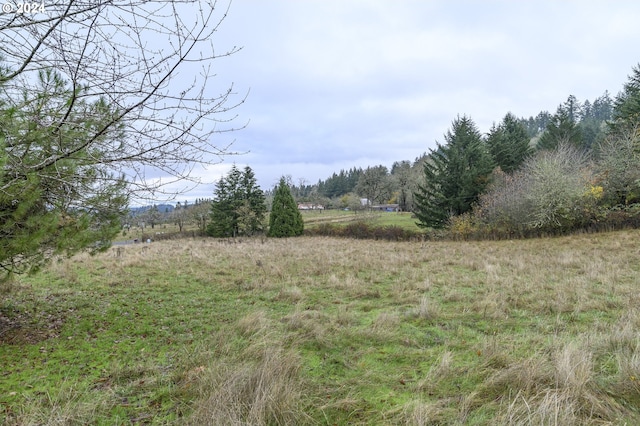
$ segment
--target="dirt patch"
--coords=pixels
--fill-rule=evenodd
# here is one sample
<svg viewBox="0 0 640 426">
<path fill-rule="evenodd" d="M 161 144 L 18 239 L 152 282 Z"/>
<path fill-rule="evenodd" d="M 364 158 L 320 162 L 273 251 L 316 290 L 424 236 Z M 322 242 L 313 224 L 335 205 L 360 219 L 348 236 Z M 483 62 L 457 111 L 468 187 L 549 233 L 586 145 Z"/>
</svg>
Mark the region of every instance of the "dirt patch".
<svg viewBox="0 0 640 426">
<path fill-rule="evenodd" d="M 8 315 L 0 310 L 0 344 L 16 345 L 33 344 L 52 338 L 58 337 L 65 320 L 64 316 L 44 313 L 39 315 L 25 312 L 13 312 Z"/>
</svg>

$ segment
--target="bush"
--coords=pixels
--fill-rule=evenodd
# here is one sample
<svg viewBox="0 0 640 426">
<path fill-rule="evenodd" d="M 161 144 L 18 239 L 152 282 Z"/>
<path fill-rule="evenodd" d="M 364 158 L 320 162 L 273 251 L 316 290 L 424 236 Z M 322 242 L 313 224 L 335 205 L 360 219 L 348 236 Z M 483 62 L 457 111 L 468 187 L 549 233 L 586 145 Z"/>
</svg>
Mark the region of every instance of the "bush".
<svg viewBox="0 0 640 426">
<path fill-rule="evenodd" d="M 450 233 L 452 238 L 457 240 L 460 239 L 464 240 L 468 239 L 473 235 L 477 233 L 478 229 L 477 225 L 476 225 L 474 216 L 470 213 L 464 213 L 464 214 L 450 218 L 449 225 L 448 229 Z"/>
<path fill-rule="evenodd" d="M 507 176 L 498 170 L 494 175 L 494 182 L 487 192 L 481 196 L 475 214 L 478 221 L 492 228 L 499 228 L 511 232 L 519 232 L 534 229 L 552 233 L 574 229 L 592 222 L 597 211 L 596 207 L 601 191 L 592 184 L 594 176 L 590 159 L 584 152 L 567 145 L 562 145 L 553 150 L 541 152 L 527 161 L 521 170 Z"/>
<path fill-rule="evenodd" d="M 368 239 L 394 241 L 406 241 L 418 239 L 421 235 L 419 232 L 408 230 L 398 226 L 373 226 L 363 221 L 357 221 L 344 226 L 339 226 L 327 223 L 321 224 L 314 228 L 305 230 L 305 235 L 316 236 L 327 236 L 360 239 Z"/>
</svg>

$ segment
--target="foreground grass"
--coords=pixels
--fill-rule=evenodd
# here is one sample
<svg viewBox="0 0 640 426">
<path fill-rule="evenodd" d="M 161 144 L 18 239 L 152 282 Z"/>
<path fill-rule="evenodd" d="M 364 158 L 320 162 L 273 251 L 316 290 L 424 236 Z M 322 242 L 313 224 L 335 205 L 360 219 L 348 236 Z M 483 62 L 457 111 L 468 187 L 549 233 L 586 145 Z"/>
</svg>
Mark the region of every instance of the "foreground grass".
<svg viewBox="0 0 640 426">
<path fill-rule="evenodd" d="M 640 231 L 524 241 L 407 243 L 315 238 L 248 240 L 232 244 L 211 239 L 187 240 L 128 246 L 119 258 L 111 252 L 93 258 L 82 256 L 59 262 L 35 276 L 21 279 L 0 293 L 0 424 L 417 424 L 640 424 L 640 279 Z"/>
</svg>

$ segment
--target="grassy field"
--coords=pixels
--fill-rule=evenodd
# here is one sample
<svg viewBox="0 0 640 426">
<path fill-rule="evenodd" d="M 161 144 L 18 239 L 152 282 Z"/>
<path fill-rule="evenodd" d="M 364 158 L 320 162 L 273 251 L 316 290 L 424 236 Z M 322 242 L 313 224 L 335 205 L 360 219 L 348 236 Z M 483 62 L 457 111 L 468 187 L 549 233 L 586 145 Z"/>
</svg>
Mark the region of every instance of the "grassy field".
<svg viewBox="0 0 640 426">
<path fill-rule="evenodd" d="M 0 290 L 0 425 L 154 424 L 219 425 L 327 424 L 490 425 L 640 425 L 640 231 L 627 232 L 520 241 L 406 243 L 305 237 L 279 240 L 246 239 L 238 242 L 197 239 L 130 245 L 92 258 L 85 255 L 58 262 L 34 276 L 21 278 Z"/>
<path fill-rule="evenodd" d="M 329 224 L 340 226 L 355 222 L 363 221 L 373 226 L 396 226 L 416 232 L 422 230 L 416 224 L 417 220 L 410 212 L 395 213 L 368 211 L 364 211 L 354 212 L 335 209 L 336 210 L 314 211 L 301 211 L 302 216 L 305 224 L 305 229 L 311 229 L 322 224 Z M 143 230 L 137 227 L 133 227 L 128 233 L 124 233 L 118 236 L 117 240 L 131 240 L 135 238 L 141 239 L 144 236 L 153 237 L 157 234 L 175 234 L 179 233 L 179 227 L 173 223 L 169 222 L 159 224 L 152 228 L 148 226 Z M 189 232 L 197 232 L 197 227 L 192 223 L 187 223 L 182 231 Z M 268 216 L 264 221 L 268 224 Z"/>
<path fill-rule="evenodd" d="M 328 210 L 326 211 L 303 211 L 302 214 L 305 224 L 305 229 L 311 229 L 321 224 L 330 224 L 338 226 L 360 221 L 364 221 L 373 226 L 396 226 L 413 231 L 420 231 L 420 228 L 416 225 L 417 219 L 412 217 L 412 213 L 406 212 L 398 213 L 366 211 L 357 212 L 338 210 Z"/>
</svg>

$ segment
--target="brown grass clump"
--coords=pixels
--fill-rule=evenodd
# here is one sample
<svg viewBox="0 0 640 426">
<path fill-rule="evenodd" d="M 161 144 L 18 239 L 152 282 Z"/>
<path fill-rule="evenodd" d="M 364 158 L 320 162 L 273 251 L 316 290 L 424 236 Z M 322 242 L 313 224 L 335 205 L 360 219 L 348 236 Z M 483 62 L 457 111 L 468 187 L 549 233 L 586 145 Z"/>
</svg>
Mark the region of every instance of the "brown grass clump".
<svg viewBox="0 0 640 426">
<path fill-rule="evenodd" d="M 546 424 L 560 425 L 579 424 L 594 424 L 612 423 L 621 417 L 624 411 L 623 407 L 597 384 L 595 380 L 593 353 L 586 348 L 584 342 L 570 342 L 557 348 L 551 356 L 545 357 L 537 355 L 497 372 L 489 378 L 484 389 L 480 394 L 491 395 L 502 395 L 503 404 L 496 419 L 496 424 L 521 425 Z"/>
<path fill-rule="evenodd" d="M 301 404 L 302 391 L 299 380 L 300 360 L 295 354 L 278 347 L 266 347 L 259 358 L 246 361 L 239 365 L 235 362 L 231 368 L 223 362 L 214 363 L 206 369 L 202 369 L 199 381 L 200 397 L 195 400 L 193 413 L 184 424 L 189 425 L 203 425 L 207 424 L 226 425 L 272 425 L 299 424 L 305 420 Z"/>
<path fill-rule="evenodd" d="M 409 316 L 417 318 L 428 321 L 431 321 L 437 318 L 439 314 L 439 308 L 437 304 L 431 301 L 427 295 L 423 295 L 420 300 L 416 307 L 412 308 L 409 312 Z"/>
<path fill-rule="evenodd" d="M 237 326 L 242 335 L 251 337 L 250 343 L 242 350 L 233 349 L 232 343 L 221 334 L 215 336 L 210 344 L 215 345 L 214 351 L 199 352 L 199 356 L 181 379 L 182 387 L 195 389 L 195 399 L 192 405 L 194 410 L 184 424 L 189 425 L 217 424 L 222 425 L 274 425 L 297 424 L 307 421 L 302 404 L 303 387 L 300 375 L 301 359 L 294 351 L 285 348 L 279 338 L 273 334 L 273 327 L 263 310 L 250 313 L 239 320 Z"/>
<path fill-rule="evenodd" d="M 299 287 L 294 285 L 295 286 L 281 288 L 278 294 L 276 295 L 275 300 L 282 301 L 288 301 L 292 303 L 296 303 L 302 300 L 304 296 L 304 292 Z"/>
<path fill-rule="evenodd" d="M 306 309 L 300 305 L 296 305 L 294 312 L 283 317 L 281 321 L 289 332 L 294 333 L 295 340 L 299 342 L 312 342 L 318 345 L 322 345 L 326 344 L 328 336 L 332 329 L 330 318 L 325 314 L 317 310 L 311 309 Z"/>
<path fill-rule="evenodd" d="M 379 332 L 385 332 L 392 333 L 396 331 L 401 322 L 400 316 L 396 313 L 385 312 L 381 312 L 374 320 L 371 326 L 372 330 Z"/>
<path fill-rule="evenodd" d="M 407 426 L 425 426 L 443 423 L 442 422 L 442 413 L 444 409 L 443 406 L 446 406 L 445 401 L 437 402 L 427 402 L 420 400 L 411 400 L 403 406 L 400 414 L 398 418 L 397 424 L 403 424 Z"/>
<path fill-rule="evenodd" d="M 239 331 L 241 335 L 246 336 L 252 336 L 258 334 L 262 334 L 268 330 L 269 324 L 269 320 L 264 310 L 257 310 L 251 312 L 239 320 L 237 326 Z"/>
</svg>

